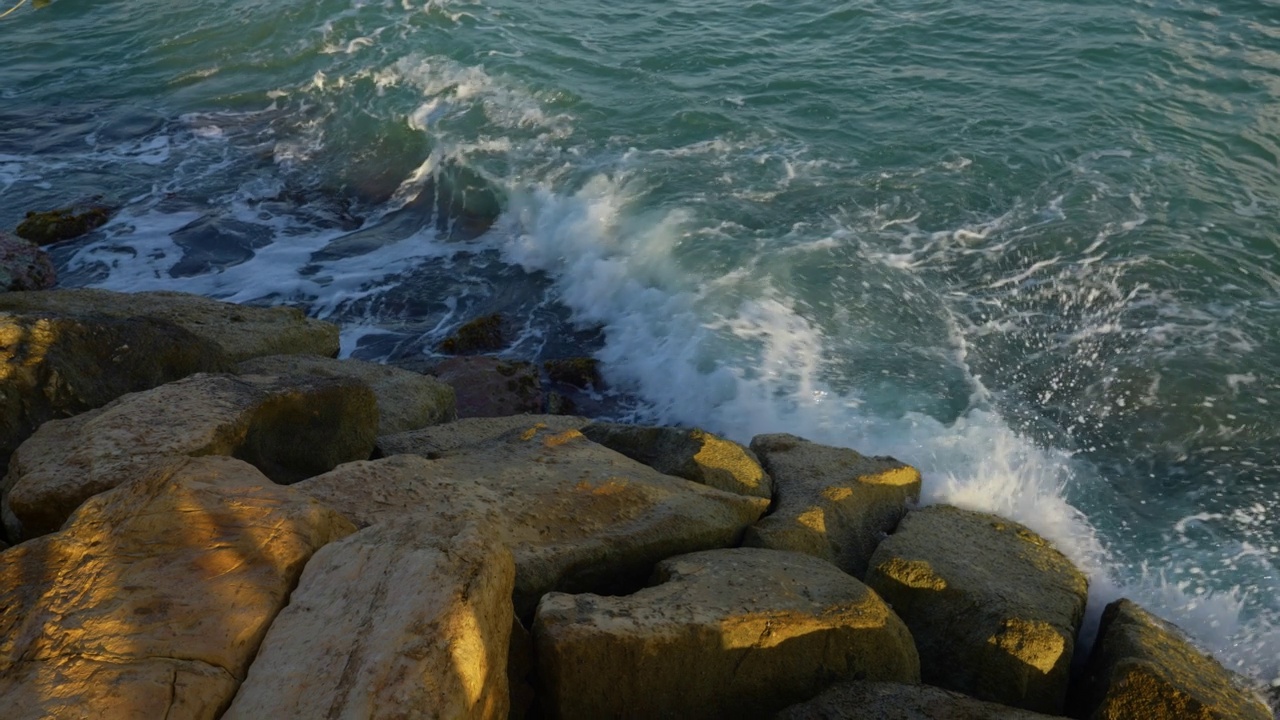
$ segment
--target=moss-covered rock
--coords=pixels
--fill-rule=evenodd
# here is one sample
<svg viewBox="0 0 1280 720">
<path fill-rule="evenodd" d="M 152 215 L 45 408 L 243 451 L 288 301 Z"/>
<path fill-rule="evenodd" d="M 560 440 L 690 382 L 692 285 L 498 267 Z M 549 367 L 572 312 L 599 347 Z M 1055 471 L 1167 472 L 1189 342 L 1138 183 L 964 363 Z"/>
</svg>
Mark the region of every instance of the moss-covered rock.
<svg viewBox="0 0 1280 720">
<path fill-rule="evenodd" d="M 546 360 L 543 365 L 551 382 L 564 383 L 580 389 L 586 389 L 590 387 L 598 387 L 603 384 L 597 359 L 588 357 Z"/>
<path fill-rule="evenodd" d="M 16 228 L 16 235 L 41 245 L 45 245 L 79 237 L 105 224 L 111 218 L 111 209 L 104 205 L 76 206 L 45 211 L 29 211 Z"/>
<path fill-rule="evenodd" d="M 458 328 L 455 333 L 440 343 L 439 350 L 451 354 L 467 354 L 496 351 L 502 349 L 506 343 L 503 328 L 503 317 L 499 314 L 492 314 L 469 321 Z"/>
</svg>

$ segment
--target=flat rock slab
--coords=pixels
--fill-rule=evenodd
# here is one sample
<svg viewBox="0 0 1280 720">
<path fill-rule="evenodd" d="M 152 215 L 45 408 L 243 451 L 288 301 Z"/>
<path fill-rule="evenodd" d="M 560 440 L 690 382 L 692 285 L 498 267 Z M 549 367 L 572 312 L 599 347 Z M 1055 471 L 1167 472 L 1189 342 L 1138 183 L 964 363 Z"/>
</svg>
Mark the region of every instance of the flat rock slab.
<svg viewBox="0 0 1280 720">
<path fill-rule="evenodd" d="M 287 483 L 325 472 L 341 463 L 369 457 L 375 441 L 378 416 L 374 394 L 363 382 L 350 378 L 236 376 L 200 374 L 150 390 L 123 396 L 102 408 L 45 424 L 15 452 L 2 486 L 6 525 L 11 537 L 32 537 L 57 530 L 72 511 L 90 497 L 148 472 L 151 465 L 168 463 L 173 456 L 227 455 L 251 462 L 276 482 Z"/>
<path fill-rule="evenodd" d="M 556 415 L 516 415 L 501 417 L 467 418 L 397 434 L 384 434 L 378 438 L 377 447 L 383 456 L 412 454 L 434 459 L 450 454 L 471 452 L 509 436 L 521 434 L 534 428 L 554 434 L 583 428 L 592 422 L 588 418 Z"/>
<path fill-rule="evenodd" d="M 308 565 L 287 606 L 272 625 L 240 691 L 223 720 L 310 720 L 314 718 L 508 718 L 509 700 L 506 666 L 513 619 L 511 596 L 515 570 L 508 550 L 494 539 L 490 528 L 471 524 L 452 535 L 434 535 L 411 517 L 369 527 L 319 550 Z"/>
<path fill-rule="evenodd" d="M 355 530 L 348 521 L 306 496 L 273 484 L 249 464 L 226 457 L 178 458 L 166 469 L 90 499 L 70 518 L 64 531 L 29 541 L 0 554 L 0 704 L 7 720 L 61 717 L 126 718 L 215 718 L 229 703 L 272 620 L 284 604 L 313 551 Z"/>
<path fill-rule="evenodd" d="M 242 375 L 298 375 L 320 377 L 354 377 L 369 385 L 377 398 L 380 434 L 394 434 L 450 421 L 456 418 L 455 396 L 452 387 L 430 376 L 380 364 L 351 359 L 341 360 L 313 355 L 277 355 L 250 359 L 238 365 L 235 371 Z"/>
<path fill-rule="evenodd" d="M 911 630 L 919 650 L 923 682 L 994 702 L 1050 714 L 1062 714 L 1068 683 L 1068 674 L 1087 596 L 1087 580 L 1073 564 L 1045 540 L 1022 525 L 991 515 L 940 505 L 909 512 L 895 534 L 883 541 L 873 556 L 866 580 L 895 610 Z"/>
<path fill-rule="evenodd" d="M 533 628 L 543 689 L 543 707 L 552 718 L 768 718 L 773 712 L 814 695 L 834 681 L 861 677 L 910 683 L 919 681 L 919 660 L 905 625 L 871 589 L 825 562 L 804 554 L 751 548 L 698 552 L 666 560 L 655 568 L 655 585 L 625 597 L 550 593 L 540 602 Z"/>
<path fill-rule="evenodd" d="M 1075 695 L 1079 702 L 1075 715 L 1092 720 L 1182 720 L 1188 718 L 1199 720 L 1272 720 L 1271 710 L 1247 688 L 1242 679 L 1222 667 L 1217 661 L 1198 650 L 1177 627 L 1149 613 L 1133 602 L 1123 599 L 1110 603 L 1104 611 L 1097 639 Z"/>
<path fill-rule="evenodd" d="M 409 515 L 451 531 L 457 521 L 477 516 L 496 518 L 497 533 L 512 551 L 516 561 L 515 606 L 522 617 L 531 614 L 540 596 L 551 590 L 605 592 L 639 585 L 658 561 L 684 552 L 735 545 L 744 528 L 766 511 L 766 500 L 723 492 L 660 473 L 590 441 L 573 429 L 555 434 L 542 422 L 515 428 L 493 440 L 453 451 L 435 460 L 403 454 L 372 462 L 352 463 L 294 486 L 363 525 Z"/>
<path fill-rule="evenodd" d="M 219 346 L 167 321 L 148 318 L 119 318 L 88 314 L 73 316 L 44 311 L 17 313 L 0 311 L 0 469 L 7 465 L 8 456 L 43 423 L 51 419 L 68 417 L 103 405 L 124 394 L 145 390 L 198 372 L 221 371 L 231 367 Z M 0 301 L 9 296 L 0 294 Z"/>
<path fill-rule="evenodd" d="M 335 357 L 339 349 L 339 331 L 335 324 L 307 318 L 299 309 L 284 307 L 261 307 L 231 304 L 187 293 L 165 291 L 122 293 L 96 289 L 69 289 L 34 292 L 0 293 L 0 311 L 22 312 L 43 311 L 73 315 L 88 314 L 105 315 L 118 318 L 149 317 L 168 321 L 220 346 L 231 363 L 259 356 L 282 354 L 312 354 Z"/>
<path fill-rule="evenodd" d="M 634 425 L 595 422 L 581 429 L 583 434 L 591 440 L 623 454 L 660 472 L 680 477 L 725 491 L 771 499 L 773 491 L 771 479 L 761 466 L 754 453 L 740 445 L 699 429 Z"/>
<path fill-rule="evenodd" d="M 776 502 L 773 512 L 747 531 L 744 545 L 808 553 L 824 559 L 856 577 L 864 577 L 872 553 L 883 536 L 893 531 L 906 512 L 907 504 L 919 497 L 921 478 L 918 470 L 889 457 L 868 457 L 849 449 L 821 445 L 787 433 L 753 437 L 751 447 L 773 480 Z"/>
<path fill-rule="evenodd" d="M 775 720 L 1050 720 L 1062 718 L 978 700 L 959 693 L 930 686 L 887 682 L 860 681 L 835 685 L 811 700 L 788 708 L 775 716 Z"/>
</svg>

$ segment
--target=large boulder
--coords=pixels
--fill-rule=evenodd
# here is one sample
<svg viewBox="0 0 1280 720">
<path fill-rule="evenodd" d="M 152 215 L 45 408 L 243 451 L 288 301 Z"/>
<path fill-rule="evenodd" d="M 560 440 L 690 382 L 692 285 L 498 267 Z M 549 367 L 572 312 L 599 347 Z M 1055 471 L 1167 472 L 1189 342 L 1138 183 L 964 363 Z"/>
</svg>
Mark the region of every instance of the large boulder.
<svg viewBox="0 0 1280 720">
<path fill-rule="evenodd" d="M 46 252 L 31 242 L 0 230 L 0 292 L 43 290 L 53 286 L 56 281 L 56 271 Z"/>
<path fill-rule="evenodd" d="M 881 537 L 893 530 L 906 512 L 907 503 L 917 500 L 922 482 L 918 470 L 889 457 L 868 457 L 849 449 L 820 445 L 787 433 L 755 436 L 750 445 L 773 480 L 776 503 L 772 513 L 747 531 L 744 544 L 750 546 L 804 552 L 824 559 L 856 577 L 862 577 Z"/>
<path fill-rule="evenodd" d="M 119 318 L 148 317 L 166 320 L 220 346 L 231 363 L 254 357 L 281 354 L 312 354 L 335 357 L 339 349 L 339 332 L 335 324 L 307 318 L 299 309 L 287 307 L 260 307 L 231 304 L 191 294 L 167 291 L 120 293 L 95 289 L 59 290 L 0 294 L 0 311 L 19 312 L 48 312 L 69 315 L 96 314 Z"/>
<path fill-rule="evenodd" d="M 920 663 L 907 628 L 874 591 L 824 561 L 803 554 L 751 548 L 703 551 L 669 559 L 656 566 L 653 586 L 623 597 L 550 593 L 539 604 L 533 628 L 543 689 L 543 706 L 551 718 L 655 717 L 742 718 L 768 717 L 781 708 L 810 697 L 837 680 L 859 678 L 917 683 Z"/>
<path fill-rule="evenodd" d="M 1271 720 L 1272 714 L 1265 704 L 1246 688 L 1243 681 L 1193 645 L 1177 627 L 1151 614 L 1126 598 L 1110 603 L 1104 610 L 1097 639 L 1074 696 L 1076 700 L 1075 716 L 1089 720 Z"/>
<path fill-rule="evenodd" d="M 543 403 L 540 378 L 536 366 L 528 362 L 504 360 L 487 356 L 465 356 L 446 359 L 433 367 L 433 375 L 455 389 L 458 417 L 498 417 L 541 412 Z"/>
<path fill-rule="evenodd" d="M 407 432 L 380 436 L 377 445 L 379 452 L 384 456 L 412 454 L 434 459 L 450 454 L 474 452 L 478 449 L 507 437 L 534 429 L 555 434 L 571 430 L 579 430 L 591 423 L 590 419 L 574 416 L 544 415 L 518 415 L 516 416 L 465 418 L 453 422 L 430 426 Z"/>
<path fill-rule="evenodd" d="M 326 717 L 371 718 L 508 718 L 507 652 L 513 620 L 511 597 L 514 569 L 509 551 L 491 537 L 491 530 L 471 523 L 454 534 L 434 535 L 410 517 L 373 526 L 323 548 L 312 558 L 287 606 L 271 626 L 247 678 L 223 720 L 308 720 Z"/>
<path fill-rule="evenodd" d="M 45 424 L 13 454 L 8 473 L 0 487 L 10 538 L 32 537 L 57 530 L 72 511 L 89 498 L 143 474 L 177 456 L 226 455 L 249 461 L 277 483 L 289 483 L 328 471 L 341 463 L 370 457 L 376 437 L 378 417 L 375 398 L 366 384 L 351 378 L 245 376 L 200 374 L 147 391 L 126 395 L 99 409 Z"/>
<path fill-rule="evenodd" d="M 772 482 L 753 453 L 740 445 L 699 429 L 627 425 L 618 423 L 598 422 L 582 428 L 583 434 L 590 439 L 663 473 L 680 477 L 726 491 L 772 499 Z"/>
<path fill-rule="evenodd" d="M 56 718 L 216 718 L 231 700 L 273 618 L 283 606 L 314 550 L 355 530 L 348 521 L 304 495 L 273 484 L 250 465 L 227 457 L 177 458 L 164 469 L 85 502 L 61 532 L 31 540 L 0 554 L 0 703 L 6 720 Z"/>
<path fill-rule="evenodd" d="M 454 392 L 451 387 L 432 377 L 389 366 L 353 359 L 340 360 L 314 355 L 275 355 L 250 359 L 237 365 L 236 371 L 243 375 L 299 375 L 321 377 L 354 377 L 368 384 L 376 396 L 379 413 L 379 434 L 393 434 L 454 420 L 456 413 Z"/>
<path fill-rule="evenodd" d="M 1087 578 L 1043 538 L 1018 523 L 987 514 L 942 505 L 909 512 L 895 534 L 884 540 L 874 554 L 865 582 L 889 603 L 910 628 L 920 653 L 922 681 L 981 699 L 1048 714 L 1062 714 L 1068 683 L 1068 674 L 1087 596 Z"/>
<path fill-rule="evenodd" d="M 835 685 L 811 700 L 792 706 L 774 716 L 775 720 L 1048 720 L 1061 717 L 1043 714 L 978 700 L 962 694 L 926 685 L 886 682 L 857 681 Z"/>
<path fill-rule="evenodd" d="M 71 416 L 103 405 L 126 393 L 144 390 L 199 372 L 218 372 L 230 366 L 219 346 L 169 322 L 151 318 L 120 318 L 89 314 L 67 315 L 42 311 L 15 313 L 0 311 L 0 472 L 7 464 L 9 455 L 42 424 L 51 419 Z M 0 294 L 0 303 L 10 295 Z"/>
<path fill-rule="evenodd" d="M 611 592 L 634 588 L 644 581 L 657 561 L 680 553 L 735 545 L 744 528 L 766 511 L 766 500 L 723 492 L 660 473 L 590 441 L 573 429 L 554 434 L 542 423 L 530 423 L 488 442 L 465 445 L 434 460 L 404 454 L 372 462 L 352 463 L 294 486 L 363 525 L 411 515 L 423 524 L 452 523 L 457 516 L 496 517 L 496 536 L 512 549 L 516 564 L 515 607 L 522 617 L 530 615 L 539 598 L 549 590 Z"/>
</svg>

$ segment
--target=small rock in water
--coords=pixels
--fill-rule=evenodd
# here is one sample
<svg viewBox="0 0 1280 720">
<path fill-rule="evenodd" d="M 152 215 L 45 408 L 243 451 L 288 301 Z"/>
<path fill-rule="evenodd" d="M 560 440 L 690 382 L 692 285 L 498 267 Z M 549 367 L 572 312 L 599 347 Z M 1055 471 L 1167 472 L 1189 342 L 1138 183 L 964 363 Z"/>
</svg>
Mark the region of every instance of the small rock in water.
<svg viewBox="0 0 1280 720">
<path fill-rule="evenodd" d="M 110 218 L 112 211 L 111 207 L 93 202 L 41 212 L 33 211 L 27 212 L 25 218 L 16 228 L 16 235 L 41 245 L 45 245 L 79 237 L 105 224 Z"/>
<path fill-rule="evenodd" d="M 599 364 L 596 359 L 588 357 L 557 359 L 545 361 L 543 365 L 551 382 L 564 383 L 579 389 L 587 389 L 591 387 L 600 387 L 603 383 L 599 370 Z"/>
<path fill-rule="evenodd" d="M 440 350 L 450 354 L 467 354 L 501 350 L 505 343 L 503 328 L 503 317 L 499 314 L 491 314 L 470 321 L 459 327 L 455 333 L 440 343 Z"/>
</svg>

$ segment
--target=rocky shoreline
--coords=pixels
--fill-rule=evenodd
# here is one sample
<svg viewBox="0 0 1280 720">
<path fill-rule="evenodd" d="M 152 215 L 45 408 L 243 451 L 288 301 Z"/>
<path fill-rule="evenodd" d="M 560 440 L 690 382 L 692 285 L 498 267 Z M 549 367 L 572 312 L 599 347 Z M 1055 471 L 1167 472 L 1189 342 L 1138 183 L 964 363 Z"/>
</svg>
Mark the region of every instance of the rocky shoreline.
<svg viewBox="0 0 1280 720">
<path fill-rule="evenodd" d="M 698 429 L 621 425 L 547 411 L 539 370 L 478 356 L 433 369 L 438 375 L 337 358 L 338 328 L 287 308 L 242 307 L 178 293 L 0 292 L 0 458 L 9 468 L 0 485 L 0 703 L 6 718 L 633 718 L 1158 719 L 1268 720 L 1273 714 L 1246 683 L 1193 646 L 1178 629 L 1125 599 L 1107 605 L 1092 652 L 1077 652 L 1088 580 L 1046 540 L 1011 520 L 946 506 L 916 507 L 922 478 L 909 464 L 779 434 L 756 436 L 747 448 Z M 542 368 L 560 387 L 599 383 L 589 362 Z"/>
</svg>

